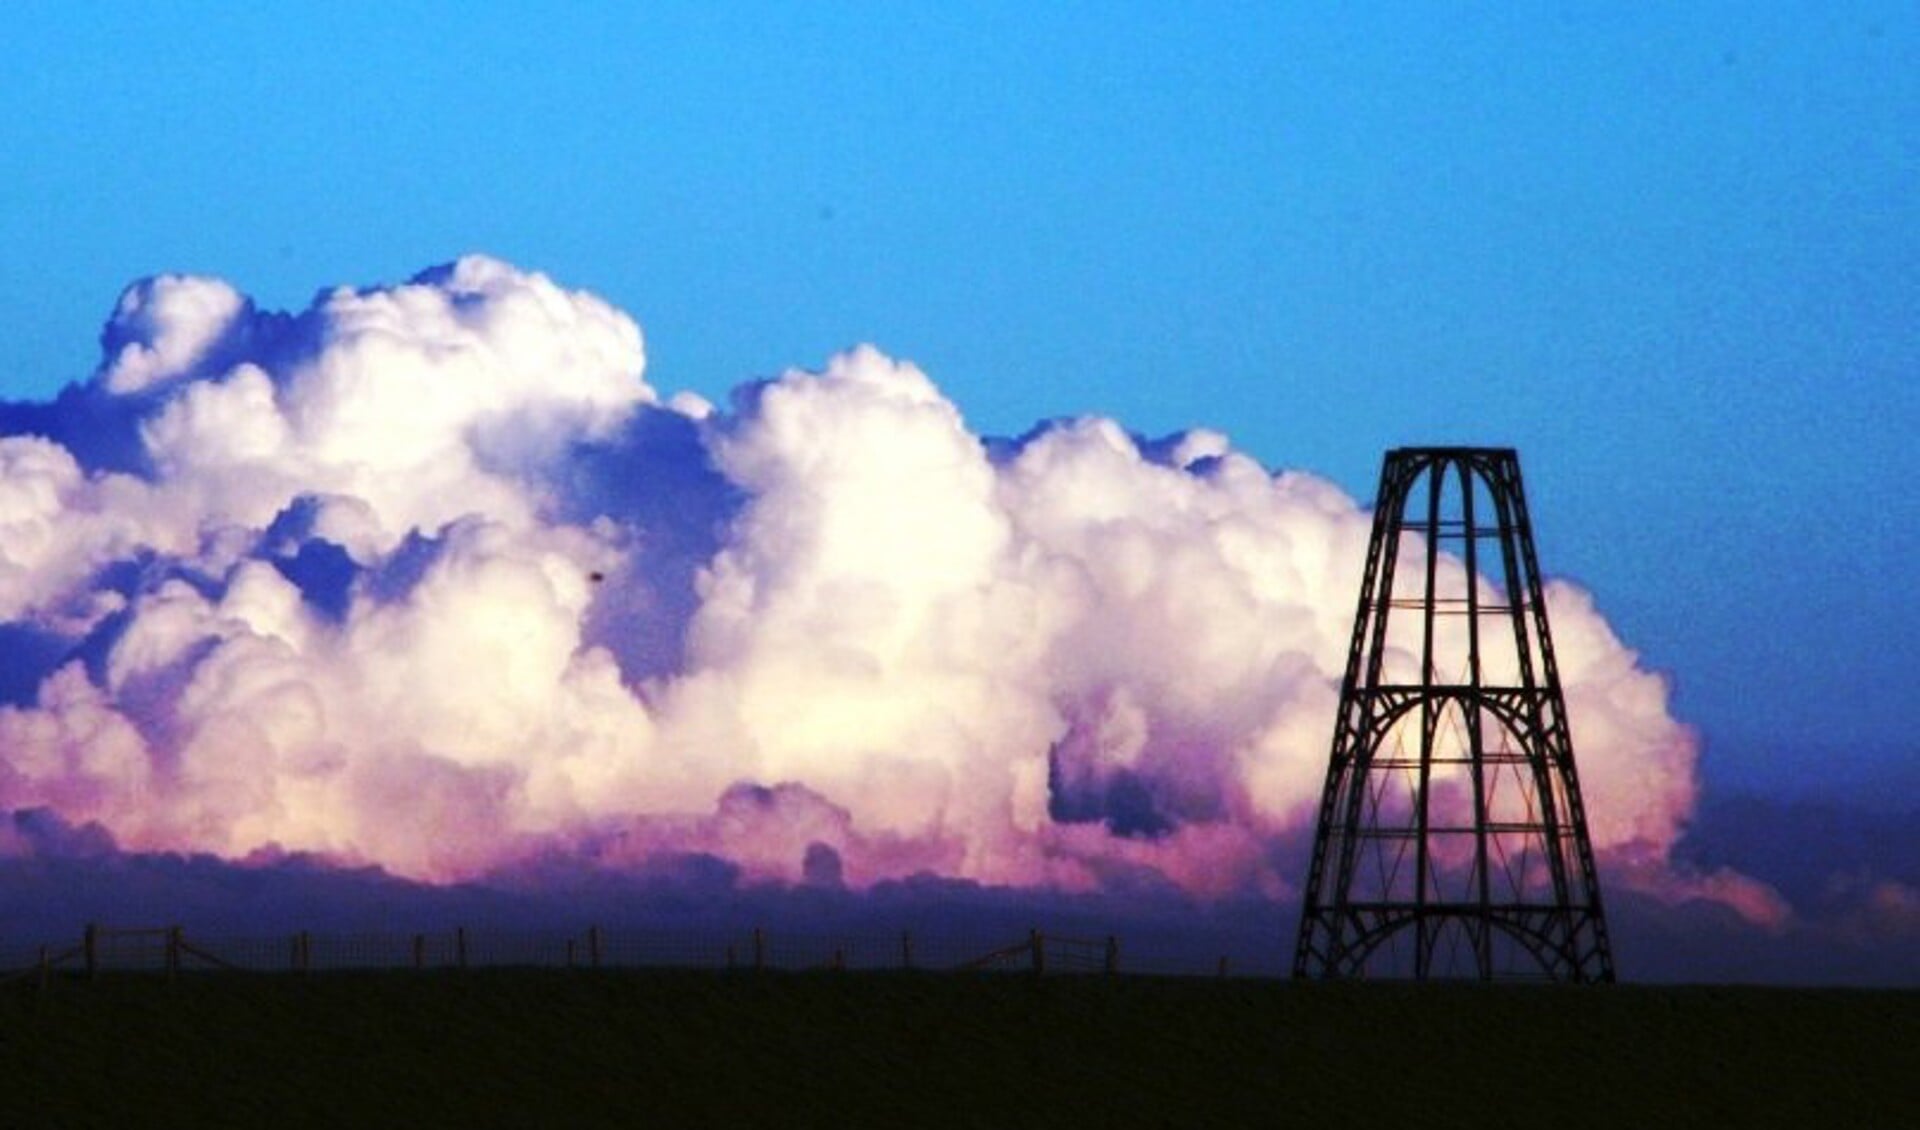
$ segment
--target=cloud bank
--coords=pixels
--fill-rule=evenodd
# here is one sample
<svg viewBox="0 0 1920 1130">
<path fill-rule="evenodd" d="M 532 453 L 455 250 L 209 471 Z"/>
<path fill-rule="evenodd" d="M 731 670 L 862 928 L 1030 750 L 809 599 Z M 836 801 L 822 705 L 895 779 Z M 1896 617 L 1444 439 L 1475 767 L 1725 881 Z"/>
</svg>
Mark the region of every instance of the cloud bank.
<svg viewBox="0 0 1920 1130">
<path fill-rule="evenodd" d="M 926 373 L 868 347 L 737 389 L 723 406 L 649 387 L 640 328 L 608 303 L 486 257 L 469 257 L 396 286 L 327 291 L 299 313 L 264 312 L 224 281 L 164 275 L 129 287 L 110 316 L 97 371 L 50 402 L 0 405 L 0 810 L 45 811 L 69 827 L 99 826 L 120 849 L 241 859 L 292 852 L 440 884 L 527 869 L 553 859 L 636 873 L 662 857 L 709 854 L 757 880 L 867 887 L 916 875 L 1085 892 L 1149 886 L 1206 898 L 1293 893 L 1319 790 L 1370 515 L 1314 474 L 1268 471 L 1211 430 L 1146 441 L 1106 418 L 1049 422 L 1012 441 L 977 436 Z M 1784 913 L 1777 895 L 1733 872 L 1691 875 L 1670 861 L 1696 799 L 1696 737 L 1668 713 L 1665 685 L 1615 636 L 1582 589 L 1554 581 L 1548 599 L 1594 837 L 1607 877 L 1676 899 L 1708 897 L 1764 922 Z"/>
</svg>

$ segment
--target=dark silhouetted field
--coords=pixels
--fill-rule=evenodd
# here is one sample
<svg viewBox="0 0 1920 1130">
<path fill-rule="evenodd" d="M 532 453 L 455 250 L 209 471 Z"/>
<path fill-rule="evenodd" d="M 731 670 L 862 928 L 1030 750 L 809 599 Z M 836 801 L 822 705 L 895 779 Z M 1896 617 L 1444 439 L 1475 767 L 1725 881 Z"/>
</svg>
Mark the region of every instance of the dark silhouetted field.
<svg viewBox="0 0 1920 1130">
<path fill-rule="evenodd" d="M 886 973 L 576 972 L 510 969 L 413 973 L 124 975 L 0 985 L 0 1125 L 11 1126 L 1025 1126 L 1554 1126 L 1904 1126 L 1920 1112 L 1920 992 L 1735 988 L 1308 985 L 1259 980 Z"/>
</svg>

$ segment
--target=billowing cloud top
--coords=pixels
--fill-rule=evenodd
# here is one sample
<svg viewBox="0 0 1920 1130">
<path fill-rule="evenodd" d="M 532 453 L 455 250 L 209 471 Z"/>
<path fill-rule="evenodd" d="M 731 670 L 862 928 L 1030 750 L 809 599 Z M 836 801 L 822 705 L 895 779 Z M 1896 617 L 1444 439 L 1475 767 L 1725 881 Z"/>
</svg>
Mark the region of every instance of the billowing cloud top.
<svg viewBox="0 0 1920 1130">
<path fill-rule="evenodd" d="M 53 402 L 0 408 L 0 631 L 8 640 L 0 730 L 0 809 L 49 808 L 73 826 L 96 821 L 124 847 L 223 854 L 302 851 L 436 881 L 473 877 L 564 853 L 617 869 L 666 853 L 709 852 L 767 879 L 867 883 L 922 872 L 1029 886 L 1163 882 L 1203 895 L 1289 891 L 1320 784 L 1369 516 L 1332 484 L 1303 472 L 1270 473 L 1211 431 L 1146 443 L 1104 418 L 1045 424 L 1017 441 L 983 441 L 922 371 L 867 348 L 739 389 L 723 409 L 648 388 L 639 328 L 607 303 L 488 258 L 471 257 L 394 287 L 326 292 L 299 314 L 266 313 L 220 280 L 163 276 L 131 286 L 107 323 L 101 367 Z M 1775 914 L 1767 893 L 1731 876 L 1685 881 L 1666 867 L 1694 799 L 1695 739 L 1667 713 L 1665 687 L 1613 635 L 1584 591 L 1555 582 L 1548 596 L 1596 843 L 1611 873 Z"/>
</svg>

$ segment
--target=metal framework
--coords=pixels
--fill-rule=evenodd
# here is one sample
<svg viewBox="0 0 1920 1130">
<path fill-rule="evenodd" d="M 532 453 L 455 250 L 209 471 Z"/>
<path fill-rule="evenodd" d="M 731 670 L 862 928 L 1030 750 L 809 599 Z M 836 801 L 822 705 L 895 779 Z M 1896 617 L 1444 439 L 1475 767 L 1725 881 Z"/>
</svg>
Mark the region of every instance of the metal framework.
<svg viewBox="0 0 1920 1130">
<path fill-rule="evenodd" d="M 1304 900 L 1294 964 L 1295 978 L 1537 978 L 1573 982 L 1611 982 L 1614 968 L 1516 453 L 1512 449 L 1441 447 L 1393 449 L 1385 455 Z"/>
</svg>

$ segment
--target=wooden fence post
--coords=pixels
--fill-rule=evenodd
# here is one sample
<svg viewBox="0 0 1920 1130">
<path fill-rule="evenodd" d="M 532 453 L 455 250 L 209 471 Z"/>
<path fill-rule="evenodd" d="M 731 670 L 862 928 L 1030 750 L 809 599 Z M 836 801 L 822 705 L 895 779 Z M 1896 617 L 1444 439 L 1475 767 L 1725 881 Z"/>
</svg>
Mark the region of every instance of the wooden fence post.
<svg viewBox="0 0 1920 1130">
<path fill-rule="evenodd" d="M 1229 975 L 1229 959 L 1227 955 L 1223 955 L 1219 958 L 1217 970 L 1217 976 L 1224 978 Z"/>
<path fill-rule="evenodd" d="M 565 959 L 566 968 L 571 969 L 575 967 L 575 959 L 576 943 L 574 938 L 569 938 L 566 940 Z"/>
<path fill-rule="evenodd" d="M 602 951 L 600 928 L 596 925 L 589 927 L 588 936 L 589 962 L 591 968 L 596 969 L 600 968 Z"/>
<path fill-rule="evenodd" d="M 87 979 L 91 980 L 95 977 L 98 966 L 98 936 L 99 930 L 97 924 L 87 923 L 83 936 L 84 967 Z"/>
<path fill-rule="evenodd" d="M 181 958 L 181 927 L 176 924 L 167 928 L 165 939 L 165 970 L 168 978 L 172 979 L 179 969 Z"/>
<path fill-rule="evenodd" d="M 1120 951 L 1116 935 L 1108 935 L 1106 942 L 1104 965 L 1104 972 L 1110 975 L 1118 972 Z"/>
<path fill-rule="evenodd" d="M 1036 928 L 1030 930 L 1030 936 L 1029 943 L 1031 952 L 1032 972 L 1036 975 L 1042 975 L 1045 971 L 1044 940 L 1041 931 Z"/>
<path fill-rule="evenodd" d="M 424 969 L 425 961 L 425 935 L 416 933 L 413 938 L 413 963 L 416 970 Z"/>
</svg>

